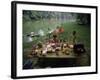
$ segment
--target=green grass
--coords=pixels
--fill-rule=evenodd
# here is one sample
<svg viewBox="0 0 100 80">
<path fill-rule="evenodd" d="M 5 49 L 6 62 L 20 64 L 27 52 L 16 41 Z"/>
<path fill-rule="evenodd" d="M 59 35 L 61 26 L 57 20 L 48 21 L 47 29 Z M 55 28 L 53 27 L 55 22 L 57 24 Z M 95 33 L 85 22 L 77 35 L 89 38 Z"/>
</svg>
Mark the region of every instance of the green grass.
<svg viewBox="0 0 100 80">
<path fill-rule="evenodd" d="M 87 25 L 78 25 L 78 24 L 74 22 L 70 22 L 62 23 L 55 21 L 44 20 L 41 20 L 37 21 L 32 21 L 24 22 L 23 25 L 23 35 L 25 35 L 31 32 L 38 32 L 38 30 L 42 29 L 45 33 L 46 35 L 48 31 L 48 28 L 53 29 L 57 27 L 58 25 L 62 25 L 65 31 L 63 34 L 62 33 L 60 38 L 67 40 L 70 42 L 71 42 L 71 38 L 72 32 L 73 31 L 75 30 L 77 33 L 77 42 L 81 42 L 85 44 L 85 47 L 90 48 L 90 27 Z M 23 42 L 23 48 L 26 49 L 31 49 L 33 44 L 38 42 L 39 41 L 44 41 L 45 37 L 49 37 L 48 36 L 44 36 L 44 37 L 33 38 L 33 42 L 27 43 Z"/>
<path fill-rule="evenodd" d="M 60 36 L 59 38 L 66 40 L 70 43 L 71 42 L 72 32 L 75 31 L 77 32 L 77 42 L 80 43 L 80 42 L 84 43 L 85 47 L 86 50 L 89 55 L 90 55 L 90 41 L 91 43 L 90 39 L 91 41 L 90 37 L 91 33 L 90 35 L 91 30 L 90 32 L 90 26 L 88 25 L 79 25 L 75 22 L 66 22 L 62 23 L 58 21 L 41 20 L 37 21 L 33 21 L 23 22 L 23 35 L 26 35 L 31 32 L 38 32 L 38 30 L 42 29 L 45 33 L 46 35 L 48 31 L 48 28 L 53 29 L 57 27 L 58 25 L 62 25 L 64 29 L 64 33 L 58 36 Z M 41 41 L 45 43 L 44 41 L 46 37 L 49 37 L 47 36 L 42 36 L 44 37 L 39 37 L 33 38 L 33 42 L 28 43 L 24 42 L 24 39 L 23 42 L 23 61 L 27 61 L 28 60 L 27 55 L 28 53 L 29 55 L 31 48 L 32 50 L 32 45 L 38 43 L 40 41 Z M 87 58 L 85 58 L 85 59 L 79 57 L 79 60 L 82 65 L 84 65 L 84 61 L 85 63 L 85 65 L 89 64 L 91 64 L 85 61 L 89 59 Z M 82 62 L 81 58 L 82 59 L 84 60 Z"/>
<path fill-rule="evenodd" d="M 72 30 L 73 32 L 75 30 L 77 33 L 77 42 L 81 42 L 85 44 L 86 47 L 90 47 L 90 29 L 89 25 L 78 25 L 78 24 L 74 22 L 72 23 L 67 23 L 63 24 L 64 28 L 66 33 L 64 34 L 66 35 L 67 32 L 67 38 L 68 38 L 72 37 L 70 35 L 72 34 Z"/>
</svg>

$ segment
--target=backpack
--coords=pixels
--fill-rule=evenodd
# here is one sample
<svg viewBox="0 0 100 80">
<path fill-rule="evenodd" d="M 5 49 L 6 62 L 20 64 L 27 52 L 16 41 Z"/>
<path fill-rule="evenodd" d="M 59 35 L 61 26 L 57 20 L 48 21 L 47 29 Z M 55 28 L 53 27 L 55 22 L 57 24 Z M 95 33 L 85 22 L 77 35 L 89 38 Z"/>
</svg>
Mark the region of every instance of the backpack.
<svg viewBox="0 0 100 80">
<path fill-rule="evenodd" d="M 73 49 L 74 53 L 80 54 L 81 53 L 85 53 L 86 51 L 84 47 L 84 44 L 75 44 Z"/>
</svg>

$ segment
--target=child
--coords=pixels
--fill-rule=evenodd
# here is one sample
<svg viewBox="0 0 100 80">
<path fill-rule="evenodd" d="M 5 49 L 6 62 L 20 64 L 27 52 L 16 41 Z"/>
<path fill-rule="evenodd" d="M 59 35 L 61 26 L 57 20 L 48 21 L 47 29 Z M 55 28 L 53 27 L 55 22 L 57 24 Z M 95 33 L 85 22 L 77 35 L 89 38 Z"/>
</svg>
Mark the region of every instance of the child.
<svg viewBox="0 0 100 80">
<path fill-rule="evenodd" d="M 73 31 L 72 36 L 73 37 L 72 40 L 73 44 L 76 44 L 76 31 Z"/>
</svg>

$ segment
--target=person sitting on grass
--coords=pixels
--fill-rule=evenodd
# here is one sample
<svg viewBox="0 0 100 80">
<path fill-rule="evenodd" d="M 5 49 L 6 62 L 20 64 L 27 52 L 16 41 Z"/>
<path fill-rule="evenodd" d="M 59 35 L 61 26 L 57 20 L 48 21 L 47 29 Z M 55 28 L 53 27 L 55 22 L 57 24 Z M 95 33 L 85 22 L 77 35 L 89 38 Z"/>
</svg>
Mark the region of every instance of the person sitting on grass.
<svg viewBox="0 0 100 80">
<path fill-rule="evenodd" d="M 59 39 L 58 39 L 56 34 L 54 34 L 52 39 L 50 40 L 52 44 L 53 43 L 58 43 L 59 41 Z"/>
<path fill-rule="evenodd" d="M 64 32 L 64 28 L 62 27 L 63 26 L 59 27 L 59 33 L 63 33 Z"/>
<path fill-rule="evenodd" d="M 58 26 L 57 26 L 55 30 L 53 31 L 53 35 L 54 34 L 58 35 L 64 32 L 64 28 L 61 26 L 62 27 Z"/>
</svg>

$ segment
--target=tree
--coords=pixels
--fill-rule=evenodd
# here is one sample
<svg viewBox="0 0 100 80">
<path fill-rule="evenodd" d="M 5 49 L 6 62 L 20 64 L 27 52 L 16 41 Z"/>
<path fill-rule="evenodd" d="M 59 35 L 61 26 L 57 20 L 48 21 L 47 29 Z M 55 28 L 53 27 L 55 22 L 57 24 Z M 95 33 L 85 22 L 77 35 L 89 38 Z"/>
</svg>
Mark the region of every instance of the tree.
<svg viewBox="0 0 100 80">
<path fill-rule="evenodd" d="M 77 23 L 81 25 L 84 25 L 89 24 L 90 26 L 90 19 L 91 21 L 90 16 L 90 14 L 86 14 L 78 13 L 77 16 Z"/>
</svg>

